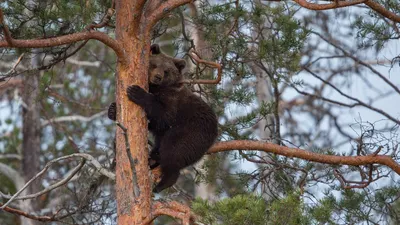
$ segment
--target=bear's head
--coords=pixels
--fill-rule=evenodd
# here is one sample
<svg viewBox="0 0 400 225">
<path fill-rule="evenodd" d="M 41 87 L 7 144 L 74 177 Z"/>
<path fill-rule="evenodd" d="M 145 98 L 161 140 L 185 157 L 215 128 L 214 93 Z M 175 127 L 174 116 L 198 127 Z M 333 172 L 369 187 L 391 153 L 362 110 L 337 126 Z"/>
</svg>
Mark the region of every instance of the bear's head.
<svg viewBox="0 0 400 225">
<path fill-rule="evenodd" d="M 186 64 L 184 60 L 171 57 L 166 55 L 161 52 L 158 44 L 153 44 L 151 47 L 151 53 L 149 65 L 149 72 L 148 70 L 149 78 L 149 83 L 152 85 L 166 87 L 172 86 L 179 83 L 183 80 L 182 70 L 185 68 Z"/>
</svg>

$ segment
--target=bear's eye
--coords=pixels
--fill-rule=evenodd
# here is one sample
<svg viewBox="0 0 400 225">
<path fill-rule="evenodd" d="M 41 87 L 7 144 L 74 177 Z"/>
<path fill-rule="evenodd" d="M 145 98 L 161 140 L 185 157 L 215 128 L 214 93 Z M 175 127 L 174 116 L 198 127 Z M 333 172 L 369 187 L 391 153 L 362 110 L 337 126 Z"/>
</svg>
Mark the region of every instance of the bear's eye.
<svg viewBox="0 0 400 225">
<path fill-rule="evenodd" d="M 168 76 L 169 74 L 169 73 L 166 69 L 164 72 L 164 76 Z"/>
<path fill-rule="evenodd" d="M 156 65 L 152 64 L 151 63 L 149 67 L 151 68 L 149 69 L 155 69 L 156 67 Z"/>
</svg>

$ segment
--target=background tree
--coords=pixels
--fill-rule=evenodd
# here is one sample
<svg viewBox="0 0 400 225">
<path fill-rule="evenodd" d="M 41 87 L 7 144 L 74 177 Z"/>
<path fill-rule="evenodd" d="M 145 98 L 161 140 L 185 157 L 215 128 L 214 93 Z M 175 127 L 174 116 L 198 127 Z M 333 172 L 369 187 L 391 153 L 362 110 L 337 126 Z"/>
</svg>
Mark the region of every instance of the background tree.
<svg viewBox="0 0 400 225">
<path fill-rule="evenodd" d="M 336 1 L 322 5 L 295 0 L 296 4 L 261 2 L 197 2 L 170 0 L 163 2 L 118 0 L 114 1 L 5 1 L 1 6 L 2 39 L 0 43 L 2 53 L 0 93 L 2 97 L 0 159 L 2 209 L 10 213 L 0 215 L 1 222 L 13 224 L 19 214 L 21 224 L 30 224 L 36 221 L 58 221 L 87 224 L 95 223 L 148 224 L 160 215 L 169 215 L 157 221 L 161 224 L 188 223 L 192 220 L 215 224 L 315 224 L 398 223 L 398 176 L 400 169 L 398 162 L 398 110 L 391 105 L 398 100 L 398 82 L 395 78 L 398 56 L 395 43 L 399 36 L 400 8 L 394 2 L 366 1 Z M 177 57 L 184 57 L 193 64 L 186 74 L 191 87 L 212 105 L 220 119 L 220 142 L 210 149 L 210 157 L 196 167 L 185 169 L 178 185 L 163 194 L 168 201 L 152 200 L 150 189 L 152 175 L 148 172 L 146 118 L 141 109 L 127 100 L 125 92 L 127 86 L 134 84 L 147 87 L 148 52 L 151 40 L 161 44 L 165 52 Z M 113 101 L 114 84 L 118 108 L 116 147 L 114 152 L 112 125 L 104 116 L 109 103 Z M 199 191 L 187 186 L 186 179 L 208 184 L 206 199 L 194 199 Z M 332 8 L 344 8 L 332 11 L 318 11 Z M 35 174 L 41 177 L 28 182 Z M 198 216 L 194 218 L 188 204 Z M 87 42 L 93 38 L 100 42 Z"/>
</svg>

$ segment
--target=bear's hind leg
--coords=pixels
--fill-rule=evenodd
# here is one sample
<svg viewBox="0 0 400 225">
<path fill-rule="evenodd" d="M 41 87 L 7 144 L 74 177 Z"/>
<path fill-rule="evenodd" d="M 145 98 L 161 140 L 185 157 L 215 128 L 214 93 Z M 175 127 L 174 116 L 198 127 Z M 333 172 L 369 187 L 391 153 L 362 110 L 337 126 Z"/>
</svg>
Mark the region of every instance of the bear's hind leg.
<svg viewBox="0 0 400 225">
<path fill-rule="evenodd" d="M 159 135 L 155 135 L 155 142 L 153 147 L 150 153 L 149 158 L 149 163 L 150 169 L 153 169 L 159 166 L 160 164 L 160 159 L 161 161 L 160 154 L 160 145 L 162 138 L 162 134 L 157 134 Z"/>
<path fill-rule="evenodd" d="M 108 111 L 108 118 L 114 121 L 116 121 L 116 116 L 117 112 L 116 111 L 116 103 L 114 102 L 110 104 Z"/>
<path fill-rule="evenodd" d="M 153 148 L 151 152 L 150 151 L 149 163 L 150 169 L 153 169 L 159 166 L 160 164 L 160 160 L 159 149 L 157 148 Z"/>
<path fill-rule="evenodd" d="M 170 187 L 175 184 L 178 179 L 180 172 L 179 168 L 172 166 L 165 166 L 161 164 L 162 173 L 162 177 L 161 180 L 156 186 L 153 190 L 153 192 L 158 193 L 165 189 Z"/>
</svg>

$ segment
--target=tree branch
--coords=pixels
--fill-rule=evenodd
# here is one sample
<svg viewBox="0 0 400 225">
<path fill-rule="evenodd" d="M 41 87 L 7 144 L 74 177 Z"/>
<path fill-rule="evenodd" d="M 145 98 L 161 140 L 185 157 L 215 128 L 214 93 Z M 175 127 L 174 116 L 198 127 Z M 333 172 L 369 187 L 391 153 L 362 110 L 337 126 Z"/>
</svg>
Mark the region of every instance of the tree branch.
<svg viewBox="0 0 400 225">
<path fill-rule="evenodd" d="M 400 16 L 388 10 L 383 6 L 375 1 L 371 0 L 355 0 L 351 1 L 341 0 L 340 1 L 336 0 L 326 0 L 333 2 L 328 4 L 323 4 L 311 3 L 305 0 L 292 0 L 294 1 L 301 6 L 308 9 L 313 10 L 326 10 L 340 8 L 356 5 L 364 3 L 366 5 L 373 10 L 385 17 L 395 22 L 400 23 Z M 267 0 L 270 1 L 276 1 L 274 0 Z"/>
<path fill-rule="evenodd" d="M 125 56 L 124 51 L 117 41 L 111 38 L 104 33 L 96 31 L 88 31 L 65 35 L 57 37 L 42 39 L 16 40 L 12 38 L 9 30 L 7 26 L 5 25 L 2 11 L 0 8 L 0 27 L 3 31 L 5 39 L 5 41 L 0 41 L 0 47 L 21 48 L 40 48 L 58 46 L 72 43 L 84 40 L 94 39 L 100 41 L 114 50 L 120 61 L 125 61 Z"/>
<path fill-rule="evenodd" d="M 355 56 L 351 53 L 345 50 L 343 47 L 339 46 L 339 41 L 334 39 L 332 37 L 329 39 L 325 37 L 319 33 L 315 32 L 310 32 L 316 35 L 329 44 L 338 49 L 346 56 L 347 56 L 353 60 L 356 64 L 355 65 L 359 64 L 364 66 L 374 73 L 375 74 L 387 84 L 393 88 L 399 95 L 400 93 L 400 88 L 398 87 L 394 84 L 387 78 L 377 70 L 370 65 L 370 63 L 366 62 Z"/>
<path fill-rule="evenodd" d="M 41 126 L 43 127 L 48 125 L 49 124 L 63 122 L 74 121 L 89 122 L 93 120 L 106 114 L 108 110 L 104 110 L 89 117 L 86 117 L 79 115 L 64 116 L 50 119 L 42 122 Z"/>
<path fill-rule="evenodd" d="M 174 9 L 178 7 L 189 3 L 193 1 L 194 0 L 169 0 L 160 4 L 157 8 L 150 12 L 150 15 L 146 18 L 149 20 L 149 24 L 148 29 L 152 29 L 155 24 L 163 17 Z"/>
<path fill-rule="evenodd" d="M 25 53 L 22 53 L 17 60 L 14 65 L 8 72 L 4 73 L 5 74 L 0 73 L 0 82 L 4 80 L 5 79 L 1 77 L 6 77 L 15 72 L 16 70 L 16 68 L 19 64 L 24 56 Z"/>
<path fill-rule="evenodd" d="M 326 10 L 339 8 L 346 7 L 350 6 L 364 3 L 369 0 L 363 0 L 345 1 L 335 1 L 332 3 L 326 4 L 322 4 L 310 3 L 305 0 L 294 0 L 296 3 L 305 8 L 313 10 Z"/>
<path fill-rule="evenodd" d="M 182 83 L 195 84 L 219 84 L 221 80 L 222 76 L 222 67 L 219 63 L 208 61 L 201 59 L 195 51 L 191 50 L 190 52 L 190 56 L 197 64 L 203 64 L 209 67 L 218 69 L 217 70 L 217 78 L 214 80 L 203 80 L 199 79 L 193 80 L 183 80 Z"/>
<path fill-rule="evenodd" d="M 106 13 L 103 17 L 100 23 L 96 24 L 96 23 L 91 24 L 86 27 L 88 30 L 96 28 L 102 28 L 106 26 L 111 19 L 115 12 L 115 10 L 112 5 L 112 7 L 108 9 Z"/>
<path fill-rule="evenodd" d="M 84 165 L 85 164 L 85 160 L 86 159 L 82 160 L 80 164 L 77 166 L 71 171 L 69 173 L 66 177 L 57 182 L 34 194 L 27 195 L 19 197 L 15 197 L 14 200 L 23 200 L 35 198 L 42 195 L 47 193 L 54 189 L 55 189 L 65 184 L 75 176 L 75 174 L 79 172 Z M 0 192 L 1 197 L 8 199 L 14 198 L 12 197 L 14 196 L 6 195 Z"/>
<path fill-rule="evenodd" d="M 22 160 L 22 159 L 21 155 L 17 154 L 0 154 L 0 159 L 5 159 L 10 160 L 14 159 L 15 160 Z"/>
<path fill-rule="evenodd" d="M 375 154 L 364 156 L 347 156 L 327 155 L 304 150 L 296 148 L 291 148 L 270 143 L 266 142 L 245 140 L 240 140 L 236 141 L 232 141 L 220 142 L 215 144 L 209 149 L 208 154 L 209 154 L 234 150 L 249 150 L 260 151 L 277 154 L 288 157 L 293 157 L 315 162 L 334 165 L 347 165 L 356 166 L 374 164 L 378 164 L 387 166 L 400 175 L 400 167 L 399 163 L 389 156 L 385 155 L 373 155 Z"/>
<path fill-rule="evenodd" d="M 67 159 L 75 157 L 78 157 L 86 159 L 90 164 L 96 168 L 98 172 L 106 176 L 112 180 L 115 180 L 115 174 L 114 174 L 101 166 L 99 162 L 92 156 L 88 154 L 82 153 L 76 153 L 74 154 L 73 154 L 54 159 L 47 163 L 43 169 L 30 180 L 21 188 L 20 188 L 18 192 L 13 195 L 9 200 L 9 201 L 4 204 L 0 209 L 3 209 L 14 200 L 18 197 L 18 195 L 22 193 L 22 191 L 26 189 L 31 183 L 39 177 L 50 168 L 50 166 L 56 162 Z"/>
<path fill-rule="evenodd" d="M 340 183 L 342 188 L 346 189 L 363 188 L 367 187 L 369 184 L 381 178 L 382 177 L 378 176 L 374 179 L 373 178 L 373 165 L 371 164 L 367 166 L 369 169 L 368 176 L 367 180 L 364 180 L 364 170 L 363 172 L 360 167 L 360 173 L 362 180 L 360 181 L 350 181 L 344 178 L 344 177 L 336 168 L 334 171 L 334 176 L 338 179 Z"/>
<path fill-rule="evenodd" d="M 72 58 L 68 58 L 67 57 L 66 62 L 69 63 L 79 66 L 84 67 L 82 66 L 93 67 L 99 68 L 102 64 L 102 62 L 100 61 L 93 61 L 95 62 L 90 61 L 86 61 L 78 60 Z"/>
<path fill-rule="evenodd" d="M 193 219 L 190 208 L 180 203 L 175 201 L 171 201 L 167 202 L 156 201 L 152 206 L 152 210 L 151 217 L 150 217 L 143 221 L 142 225 L 147 225 L 149 224 L 155 219 L 159 216 L 163 215 L 167 215 L 177 219 L 180 219 L 182 221 L 182 225 L 189 225 L 191 220 Z"/>
<path fill-rule="evenodd" d="M 43 222 L 50 221 L 56 221 L 56 219 L 48 216 L 38 216 L 30 214 L 20 210 L 9 207 L 7 207 L 7 206 L 3 208 L 4 205 L 1 202 L 0 204 L 1 208 L 5 211 L 16 215 L 23 216 L 30 219 L 39 221 Z"/>
<path fill-rule="evenodd" d="M 388 10 L 384 7 L 378 3 L 374 1 L 370 0 L 368 0 L 363 4 L 365 4 L 371 8 L 373 10 L 377 12 L 383 16 L 395 22 L 400 23 L 400 16 L 395 14 L 392 12 Z"/>
<path fill-rule="evenodd" d="M 132 173 L 132 180 L 134 191 L 133 193 L 135 198 L 140 196 L 140 191 L 138 183 L 137 174 L 135 166 L 137 164 L 137 160 L 135 157 L 135 159 L 133 158 L 130 150 L 130 146 L 127 133 L 127 128 L 118 122 L 116 122 L 116 125 L 121 128 L 125 139 L 125 143 L 126 151 L 129 161 Z"/>
<path fill-rule="evenodd" d="M 378 113 L 384 116 L 395 123 L 400 125 L 400 120 L 397 119 L 390 115 L 380 108 L 374 107 L 370 104 L 364 102 L 356 98 L 349 96 L 351 95 L 346 94 L 338 88 L 334 86 L 334 85 L 318 76 L 317 74 L 313 73 L 310 69 L 306 68 L 303 68 L 313 76 L 325 84 L 331 87 L 332 88 L 341 95 L 346 98 L 356 102 L 357 105 L 362 106 Z"/>
</svg>

